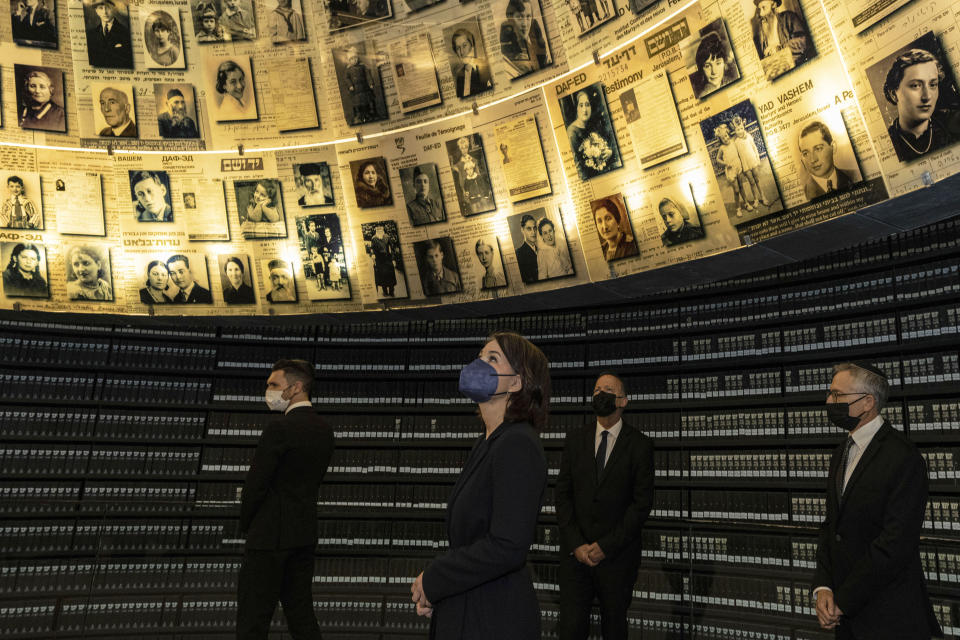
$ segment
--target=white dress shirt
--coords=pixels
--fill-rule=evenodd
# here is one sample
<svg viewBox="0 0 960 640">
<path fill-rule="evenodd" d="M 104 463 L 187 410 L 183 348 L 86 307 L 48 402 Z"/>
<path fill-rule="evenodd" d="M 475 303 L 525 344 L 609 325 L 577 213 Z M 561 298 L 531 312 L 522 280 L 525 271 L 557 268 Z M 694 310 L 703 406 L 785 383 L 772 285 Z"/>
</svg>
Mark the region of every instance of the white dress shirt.
<svg viewBox="0 0 960 640">
<path fill-rule="evenodd" d="M 622 419 L 619 419 L 613 426 L 606 430 L 608 432 L 604 466 L 609 460 L 610 456 L 623 424 Z M 594 452 L 596 457 L 601 441 L 601 435 L 605 430 L 598 422 L 596 426 Z"/>
</svg>

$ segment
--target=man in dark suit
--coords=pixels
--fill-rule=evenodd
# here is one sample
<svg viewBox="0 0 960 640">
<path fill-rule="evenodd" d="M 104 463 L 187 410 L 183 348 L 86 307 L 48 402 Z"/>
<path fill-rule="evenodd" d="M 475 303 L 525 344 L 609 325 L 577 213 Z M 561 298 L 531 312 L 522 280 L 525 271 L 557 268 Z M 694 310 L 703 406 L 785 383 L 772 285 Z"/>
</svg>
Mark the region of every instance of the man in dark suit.
<svg viewBox="0 0 960 640">
<path fill-rule="evenodd" d="M 521 217 L 520 229 L 524 239 L 523 244 L 515 251 L 518 265 L 523 282 L 528 284 L 536 282 L 538 278 L 537 239 L 537 226 L 536 219 L 531 214 L 526 214 Z"/>
<path fill-rule="evenodd" d="M 116 5 L 113 0 L 96 0 L 90 5 L 99 19 L 96 25 L 88 29 L 86 33 L 89 65 L 97 67 L 133 69 L 132 50 L 130 32 L 125 16 L 120 16 Z"/>
<path fill-rule="evenodd" d="M 284 412 L 284 416 L 268 424 L 262 433 L 243 487 L 239 527 L 246 535 L 246 548 L 238 579 L 237 640 L 266 640 L 274 610 L 278 601 L 282 604 L 291 636 L 297 640 L 320 640 L 321 636 L 312 603 L 312 584 L 314 568 L 314 550 L 317 540 L 317 511 L 318 489 L 327 469 L 334 447 L 333 431 L 314 411 L 309 398 L 314 377 L 312 364 L 302 360 L 279 360 L 267 380 L 266 401 L 271 410 Z"/>
<path fill-rule="evenodd" d="M 588 637 L 590 609 L 595 596 L 599 600 L 603 640 L 625 640 L 628 636 L 627 614 L 641 559 L 641 529 L 652 508 L 654 488 L 654 447 L 651 439 L 621 420 L 627 401 L 625 385 L 618 376 L 604 372 L 596 381 L 592 405 L 598 421 L 568 433 L 556 487 L 556 504 L 560 535 L 560 590 L 559 631 L 561 640 L 584 640 Z"/>
<path fill-rule="evenodd" d="M 850 431 L 850 437 L 834 451 L 830 466 L 825 519 L 821 526 L 814 586 L 817 618 L 823 628 L 835 630 L 837 640 L 923 640 L 942 635 L 927 593 L 919 550 L 919 541 L 928 494 L 927 470 L 924 459 L 913 444 L 878 413 L 888 397 L 889 385 L 885 373 L 868 363 L 837 364 L 827 398 L 827 416 L 836 426 Z"/>
<path fill-rule="evenodd" d="M 834 160 L 836 144 L 830 130 L 822 122 L 815 120 L 802 129 L 798 140 L 798 144 L 802 163 L 808 175 L 804 183 L 804 192 L 807 199 L 811 200 L 829 193 L 836 193 L 850 190 L 856 179 L 854 175 L 836 166 Z"/>
<path fill-rule="evenodd" d="M 181 290 L 173 298 L 173 303 L 204 304 L 213 304 L 213 299 L 210 291 L 197 283 L 190 267 L 189 258 L 182 254 L 174 254 L 166 262 L 172 283 Z"/>
</svg>

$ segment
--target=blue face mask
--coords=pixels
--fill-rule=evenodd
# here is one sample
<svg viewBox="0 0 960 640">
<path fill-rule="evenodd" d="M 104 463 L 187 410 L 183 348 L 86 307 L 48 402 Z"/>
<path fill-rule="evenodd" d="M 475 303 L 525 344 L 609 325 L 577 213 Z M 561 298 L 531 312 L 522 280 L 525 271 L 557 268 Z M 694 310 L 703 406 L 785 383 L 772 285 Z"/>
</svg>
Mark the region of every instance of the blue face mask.
<svg viewBox="0 0 960 640">
<path fill-rule="evenodd" d="M 462 369 L 459 380 L 459 391 L 465 396 L 478 403 L 486 402 L 496 395 L 501 395 L 508 392 L 496 393 L 500 377 L 508 377 L 518 374 L 498 374 L 492 365 L 481 359 L 477 358 Z"/>
</svg>

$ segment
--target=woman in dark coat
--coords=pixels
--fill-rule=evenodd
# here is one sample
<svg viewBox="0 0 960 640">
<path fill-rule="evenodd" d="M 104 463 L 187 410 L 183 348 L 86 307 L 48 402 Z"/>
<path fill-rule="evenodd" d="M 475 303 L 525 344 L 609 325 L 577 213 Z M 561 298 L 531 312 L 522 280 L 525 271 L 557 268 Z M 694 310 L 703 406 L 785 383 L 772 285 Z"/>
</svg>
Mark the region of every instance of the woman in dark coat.
<svg viewBox="0 0 960 640">
<path fill-rule="evenodd" d="M 373 252 L 375 284 L 383 289 L 383 295 L 387 297 L 393 297 L 396 284 L 396 274 L 389 242 L 385 235 L 383 226 L 376 226 L 375 234 L 371 241 L 371 248 Z"/>
<path fill-rule="evenodd" d="M 411 590 L 418 614 L 431 616 L 430 637 L 437 640 L 540 640 L 540 611 L 526 562 L 528 549 L 535 539 L 536 523 L 547 478 L 547 465 L 537 430 L 545 424 L 549 408 L 550 380 L 547 359 L 539 349 L 515 332 L 495 332 L 481 351 L 479 358 L 465 367 L 460 376 L 460 391 L 476 402 L 486 430 L 475 445 L 453 489 L 446 512 L 450 550 L 433 560 L 414 582 Z"/>
<path fill-rule="evenodd" d="M 355 191 L 358 207 L 365 208 L 392 205 L 393 201 L 389 186 L 383 176 L 379 175 L 377 163 L 370 161 L 362 163 L 356 177 L 355 184 Z"/>
</svg>

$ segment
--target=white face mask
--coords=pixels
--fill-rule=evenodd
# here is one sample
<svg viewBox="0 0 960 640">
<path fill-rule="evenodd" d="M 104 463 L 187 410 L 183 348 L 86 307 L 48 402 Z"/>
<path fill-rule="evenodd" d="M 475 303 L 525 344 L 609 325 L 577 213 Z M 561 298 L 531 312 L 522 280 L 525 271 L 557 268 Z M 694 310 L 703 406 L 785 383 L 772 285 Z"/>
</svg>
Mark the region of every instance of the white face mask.
<svg viewBox="0 0 960 640">
<path fill-rule="evenodd" d="M 280 390 L 267 389 L 265 393 L 265 401 L 270 410 L 275 411 L 285 411 L 290 404 L 290 400 L 282 397 L 287 388 Z"/>
</svg>

